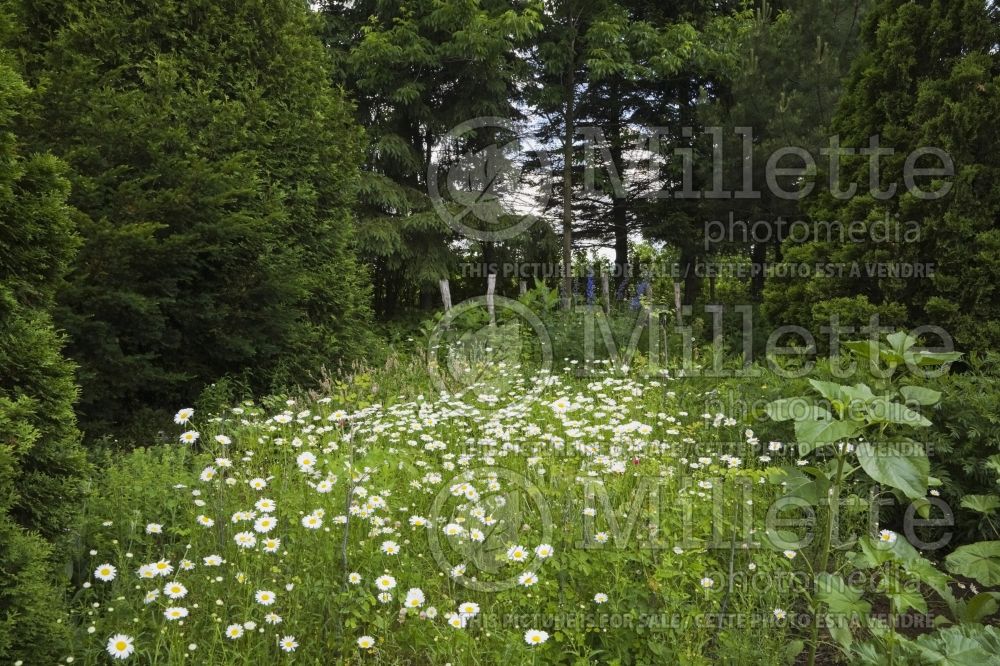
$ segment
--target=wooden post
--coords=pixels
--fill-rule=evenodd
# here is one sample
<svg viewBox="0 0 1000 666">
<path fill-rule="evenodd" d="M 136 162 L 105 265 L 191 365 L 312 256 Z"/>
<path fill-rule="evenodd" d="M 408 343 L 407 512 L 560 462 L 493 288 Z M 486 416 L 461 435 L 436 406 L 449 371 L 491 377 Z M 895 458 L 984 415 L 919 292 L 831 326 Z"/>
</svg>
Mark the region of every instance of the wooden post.
<svg viewBox="0 0 1000 666">
<path fill-rule="evenodd" d="M 496 281 L 496 275 L 492 273 L 488 275 L 486 301 L 491 326 L 496 324 L 495 319 L 494 296 Z"/>
<path fill-rule="evenodd" d="M 674 282 L 674 300 L 676 311 L 676 318 L 678 327 L 682 325 L 681 300 L 681 282 Z"/>
<path fill-rule="evenodd" d="M 448 279 L 441 279 L 439 282 L 442 299 L 444 306 L 446 312 L 450 310 L 452 306 L 449 283 Z"/>
<path fill-rule="evenodd" d="M 602 294 L 604 301 L 604 307 L 606 315 L 610 316 L 611 304 L 609 286 L 609 279 L 608 275 L 605 271 L 601 271 L 601 282 Z"/>
<path fill-rule="evenodd" d="M 519 292 L 522 296 L 526 294 L 528 290 L 527 284 L 527 280 L 521 280 L 519 284 Z"/>
</svg>

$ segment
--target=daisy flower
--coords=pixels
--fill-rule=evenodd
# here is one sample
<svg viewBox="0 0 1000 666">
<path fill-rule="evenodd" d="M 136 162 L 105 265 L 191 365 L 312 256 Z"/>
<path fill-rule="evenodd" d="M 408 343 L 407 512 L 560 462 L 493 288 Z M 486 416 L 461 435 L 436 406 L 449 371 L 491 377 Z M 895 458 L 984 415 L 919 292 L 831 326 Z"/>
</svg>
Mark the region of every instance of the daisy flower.
<svg viewBox="0 0 1000 666">
<path fill-rule="evenodd" d="M 244 635 L 245 630 L 243 625 L 239 624 L 232 624 L 226 627 L 225 632 L 226 637 L 232 640 L 238 639 Z"/>
<path fill-rule="evenodd" d="M 608 600 L 608 595 L 604 593 L 596 593 L 593 599 L 595 603 L 600 604 L 606 603 Z"/>
<path fill-rule="evenodd" d="M 109 638 L 107 645 L 107 652 L 115 659 L 125 659 L 132 655 L 135 649 L 134 643 L 134 639 L 130 636 L 122 634 L 115 634 Z"/>
<path fill-rule="evenodd" d="M 184 444 L 192 444 L 198 441 L 200 437 L 200 433 L 196 431 L 188 431 L 181 434 L 179 438 L 180 442 Z"/>
<path fill-rule="evenodd" d="M 167 607 L 164 612 L 164 617 L 169 621 L 182 619 L 188 617 L 189 613 L 188 609 L 184 607 Z"/>
<path fill-rule="evenodd" d="M 294 636 L 290 635 L 286 635 L 280 639 L 279 644 L 281 648 L 284 652 L 289 653 L 294 652 L 299 645 Z"/>
<path fill-rule="evenodd" d="M 94 572 L 94 577 L 101 581 L 106 582 L 114 580 L 117 574 L 117 570 L 113 565 L 106 563 L 98 566 Z"/>
<path fill-rule="evenodd" d="M 375 646 L 375 640 L 373 637 L 366 635 L 357 638 L 357 644 L 359 648 L 364 649 L 369 649 Z"/>
<path fill-rule="evenodd" d="M 260 604 L 264 606 L 270 606 L 276 601 L 276 597 L 275 593 L 267 590 L 260 590 L 255 593 L 255 600 Z"/>
<path fill-rule="evenodd" d="M 194 410 L 190 408 L 183 408 L 176 413 L 174 417 L 174 423 L 179 425 L 183 425 L 188 423 L 193 416 Z"/>
<path fill-rule="evenodd" d="M 538 630 L 529 630 L 525 632 L 524 637 L 525 642 L 529 645 L 539 645 L 543 643 L 549 638 L 549 634 L 547 632 Z"/>
<path fill-rule="evenodd" d="M 396 585 L 396 579 L 390 575 L 383 575 L 376 579 L 375 583 L 377 588 L 382 591 L 387 591 L 393 589 Z"/>
<path fill-rule="evenodd" d="M 184 585 L 175 581 L 165 585 L 163 589 L 164 594 L 171 599 L 179 599 L 185 597 L 188 591 Z"/>
</svg>

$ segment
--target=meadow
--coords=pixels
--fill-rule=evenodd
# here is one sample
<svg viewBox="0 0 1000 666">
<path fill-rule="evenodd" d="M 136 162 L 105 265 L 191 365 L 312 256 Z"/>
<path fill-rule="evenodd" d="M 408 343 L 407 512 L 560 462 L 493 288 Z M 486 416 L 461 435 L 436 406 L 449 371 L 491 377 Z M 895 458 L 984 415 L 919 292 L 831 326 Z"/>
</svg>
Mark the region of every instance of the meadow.
<svg viewBox="0 0 1000 666">
<path fill-rule="evenodd" d="M 108 458 L 100 489 L 84 507 L 73 577 L 77 662 L 201 663 L 564 664 L 768 664 L 841 658 L 884 664 L 886 646 L 900 663 L 923 663 L 947 652 L 939 641 L 961 641 L 968 659 L 941 663 L 995 663 L 998 632 L 980 622 L 997 610 L 997 592 L 968 593 L 948 567 L 996 583 L 996 541 L 972 568 L 933 563 L 883 524 L 868 479 L 843 477 L 844 500 L 823 505 L 822 469 L 842 458 L 860 470 L 852 443 L 807 446 L 775 438 L 789 389 L 800 384 L 768 369 L 724 382 L 690 373 L 565 359 L 563 367 L 545 370 L 488 352 L 520 346 L 502 325 L 476 344 L 462 340 L 462 360 L 479 366 L 474 381 L 455 393 L 439 393 L 418 361 L 327 383 L 323 389 L 243 403 L 208 413 L 184 407 L 164 430 L 169 441 Z M 724 386 L 776 399 L 755 412 L 730 414 L 710 410 Z M 949 620 L 965 636 L 932 631 Z M 909 632 L 888 629 L 910 616 Z M 838 528 L 824 535 L 830 514 Z M 818 610 L 823 631 L 812 634 Z"/>
</svg>

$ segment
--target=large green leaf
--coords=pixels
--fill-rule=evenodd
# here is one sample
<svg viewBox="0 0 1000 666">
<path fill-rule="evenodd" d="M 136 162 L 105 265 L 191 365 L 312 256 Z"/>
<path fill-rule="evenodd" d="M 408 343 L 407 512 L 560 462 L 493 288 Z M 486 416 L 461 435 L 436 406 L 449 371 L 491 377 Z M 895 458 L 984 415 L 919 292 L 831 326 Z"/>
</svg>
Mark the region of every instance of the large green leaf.
<svg viewBox="0 0 1000 666">
<path fill-rule="evenodd" d="M 989 495 L 967 495 L 961 501 L 961 506 L 983 514 L 990 515 L 996 512 L 996 508 L 1000 508 L 1000 497 L 991 494 Z"/>
<path fill-rule="evenodd" d="M 948 570 L 955 574 L 972 578 L 984 585 L 991 586 L 1000 584 L 1000 541 L 985 541 L 959 547 L 954 552 L 947 556 L 945 562 Z"/>
<path fill-rule="evenodd" d="M 868 410 L 873 421 L 893 423 L 918 427 L 927 427 L 931 425 L 930 421 L 917 412 L 900 403 L 892 402 L 882 396 L 869 402 Z"/>
<path fill-rule="evenodd" d="M 962 632 L 960 628 L 952 627 L 917 638 L 916 642 L 920 652 L 918 664 L 932 664 L 944 666 L 981 666 L 998 663 L 996 656 L 986 649 L 984 645 L 973 637 Z"/>
<path fill-rule="evenodd" d="M 871 609 L 870 604 L 862 599 L 863 591 L 848 584 L 841 576 L 827 573 L 821 573 L 816 576 L 817 598 L 827 606 L 831 615 L 867 615 Z"/>
<path fill-rule="evenodd" d="M 911 499 L 924 498 L 927 492 L 930 462 L 918 442 L 907 441 L 883 443 L 876 446 L 869 442 L 863 442 L 857 448 L 858 459 L 862 467 L 869 476 L 878 482 L 900 490 Z"/>
<path fill-rule="evenodd" d="M 822 407 L 814 405 L 800 397 L 775 400 L 765 406 L 766 413 L 772 420 L 779 421 L 826 418 L 832 418 L 831 414 Z"/>
<path fill-rule="evenodd" d="M 848 420 L 841 420 L 830 418 L 821 418 L 817 419 L 795 421 L 795 430 L 796 438 L 799 443 L 801 455 L 806 455 L 818 446 L 852 438 L 862 430 L 864 424 L 856 421 Z"/>
<path fill-rule="evenodd" d="M 921 405 L 930 406 L 938 403 L 941 397 L 941 392 L 923 387 L 911 386 L 905 386 L 900 389 L 900 393 L 906 402 Z"/>
</svg>

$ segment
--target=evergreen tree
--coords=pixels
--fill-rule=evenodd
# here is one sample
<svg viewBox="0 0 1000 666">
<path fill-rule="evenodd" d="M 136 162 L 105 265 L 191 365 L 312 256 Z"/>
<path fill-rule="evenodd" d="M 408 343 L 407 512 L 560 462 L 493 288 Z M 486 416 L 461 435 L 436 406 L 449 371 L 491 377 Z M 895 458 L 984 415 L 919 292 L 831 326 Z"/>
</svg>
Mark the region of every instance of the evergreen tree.
<svg viewBox="0 0 1000 666">
<path fill-rule="evenodd" d="M 58 321 L 71 336 L 70 354 L 81 364 L 82 413 L 93 435 L 136 418 L 147 406 L 170 409 L 191 401 L 205 384 L 227 374 L 242 374 L 256 392 L 289 380 L 306 381 L 320 369 L 369 350 L 367 278 L 353 256 L 350 210 L 358 183 L 360 138 L 349 107 L 331 85 L 331 65 L 320 37 L 317 17 L 304 2 L 185 0 L 76 0 L 46 20 L 35 21 L 33 3 L 19 5 L 28 29 L 18 39 L 29 76 L 45 91 L 28 126 L 34 145 L 63 157 L 72 166 L 73 196 L 84 243 L 67 288 L 61 293 Z"/>
<path fill-rule="evenodd" d="M 517 118 L 519 93 L 516 84 L 524 74 L 524 63 L 516 52 L 537 29 L 539 10 L 535 3 L 461 0 L 346 1 L 330 0 L 324 3 L 328 42 L 337 59 L 340 79 L 356 99 L 359 122 L 368 130 L 369 143 L 365 163 L 366 174 L 359 198 L 359 245 L 373 272 L 376 312 L 385 317 L 423 297 L 424 305 L 437 291 L 437 281 L 453 272 L 457 256 L 450 244 L 457 239 L 454 231 L 436 212 L 428 195 L 427 172 L 442 136 L 461 123 L 480 117 Z M 492 243 L 483 247 L 484 263 L 492 263 Z M 490 137 L 477 137 L 488 146 Z"/>
<path fill-rule="evenodd" d="M 72 525 L 75 512 L 83 496 L 83 480 L 88 470 L 72 408 L 76 397 L 72 365 L 61 354 L 63 340 L 53 326 L 50 314 L 56 290 L 78 245 L 66 201 L 69 190 L 64 165 L 50 155 L 24 155 L 13 130 L 17 116 L 33 94 L 10 65 L 8 54 L 0 54 L 0 572 L 0 663 L 55 663 L 65 655 L 68 632 L 49 542 L 58 541 Z"/>
<path fill-rule="evenodd" d="M 1000 171 L 996 158 L 1000 145 L 1000 131 L 995 121 L 1000 102 L 1000 19 L 996 4 L 973 0 L 881 0 L 865 20 L 863 53 L 855 64 L 832 126 L 842 146 L 870 150 L 872 137 L 877 135 L 879 147 L 893 149 L 891 156 L 856 155 L 843 157 L 839 175 L 841 190 L 856 184 L 857 195 L 841 200 L 826 191 L 810 209 L 813 220 L 863 224 L 866 232 L 861 243 L 818 235 L 805 245 L 787 241 L 783 249 L 785 261 L 812 265 L 832 263 L 859 267 L 860 274 L 777 280 L 767 289 L 766 303 L 776 321 L 807 322 L 817 310 L 904 313 L 908 325 L 936 324 L 945 328 L 963 348 L 989 350 L 1000 344 Z M 954 175 L 917 176 L 913 182 L 926 193 L 950 187 L 945 196 L 924 199 L 906 187 L 905 172 L 909 154 L 924 147 L 943 149 L 954 163 Z M 934 266 L 931 278 L 867 275 L 868 265 L 879 263 Z M 910 164 L 918 168 L 940 169 L 945 166 L 939 155 L 928 154 Z M 869 185 L 870 164 L 878 159 L 878 181 Z"/>
</svg>

